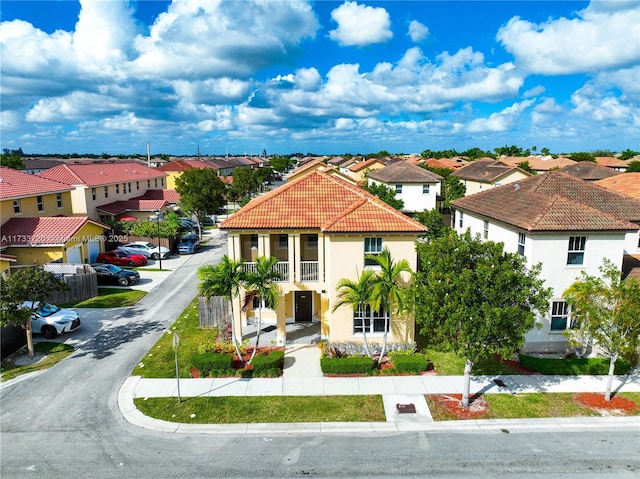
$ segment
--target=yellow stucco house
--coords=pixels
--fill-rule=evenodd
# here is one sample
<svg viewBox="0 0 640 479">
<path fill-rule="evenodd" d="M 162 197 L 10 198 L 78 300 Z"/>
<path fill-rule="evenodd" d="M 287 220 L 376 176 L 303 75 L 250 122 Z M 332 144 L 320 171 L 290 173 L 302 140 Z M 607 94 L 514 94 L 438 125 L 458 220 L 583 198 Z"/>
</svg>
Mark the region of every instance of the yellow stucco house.
<svg viewBox="0 0 640 479">
<path fill-rule="evenodd" d="M 357 279 L 364 268 L 372 267 L 364 256 L 381 252 L 384 247 L 389 248 L 394 260 L 407 259 L 412 269 L 416 268 L 415 240 L 426 232 L 426 228 L 354 185 L 320 171 L 314 171 L 298 178 L 253 200 L 221 224 L 220 229 L 228 231 L 228 257 L 245 260 L 245 268 L 251 269 L 259 256 L 273 256 L 279 259 L 276 268 L 281 276 L 279 283 L 282 297 L 277 309 L 262 311 L 263 322 L 277 325 L 277 343 L 286 344 L 286 324 L 300 322 L 320 322 L 322 338 L 332 341 L 362 341 L 364 324 L 367 329 L 367 338 L 371 341 L 381 341 L 384 333 L 384 322 L 379 314 L 369 312 L 366 321 L 355 317 L 351 308 L 344 306 L 332 312 L 337 296 L 336 285 L 341 278 Z M 389 341 L 399 342 L 413 341 L 415 325 L 412 317 L 394 317 L 390 324 Z M 242 330 L 242 315 L 235 309 L 235 321 L 238 332 Z M 257 316 L 257 311 L 247 311 L 247 317 Z"/>
<path fill-rule="evenodd" d="M 533 175 L 517 167 L 489 158 L 473 161 L 450 174 L 460 180 L 466 186 L 465 197 L 489 189 L 507 184 L 517 182 Z"/>
<path fill-rule="evenodd" d="M 166 181 L 167 189 L 171 190 L 175 190 L 176 183 L 176 179 L 181 176 L 183 172 L 193 169 L 199 169 L 208 168 L 217 170 L 214 165 L 206 161 L 200 160 L 173 160 L 157 168 L 160 171 L 162 171 L 167 174 Z"/>
</svg>

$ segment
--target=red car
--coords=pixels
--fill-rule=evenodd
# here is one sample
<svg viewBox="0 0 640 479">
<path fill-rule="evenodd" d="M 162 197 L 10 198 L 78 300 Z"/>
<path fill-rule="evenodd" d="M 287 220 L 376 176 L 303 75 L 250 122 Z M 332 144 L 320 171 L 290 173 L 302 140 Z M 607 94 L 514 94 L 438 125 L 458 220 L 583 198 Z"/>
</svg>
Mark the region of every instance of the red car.
<svg viewBox="0 0 640 479">
<path fill-rule="evenodd" d="M 128 254 L 119 250 L 114 250 L 98 254 L 97 259 L 97 263 L 107 263 L 120 266 L 139 266 L 147 264 L 147 259 L 145 256 L 138 254 Z"/>
</svg>

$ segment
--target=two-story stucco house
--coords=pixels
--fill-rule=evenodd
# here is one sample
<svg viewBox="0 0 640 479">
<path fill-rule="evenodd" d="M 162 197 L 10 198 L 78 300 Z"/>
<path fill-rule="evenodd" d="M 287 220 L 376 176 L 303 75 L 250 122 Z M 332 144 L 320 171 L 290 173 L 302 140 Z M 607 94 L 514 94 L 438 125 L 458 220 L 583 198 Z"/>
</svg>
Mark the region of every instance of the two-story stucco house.
<svg viewBox="0 0 640 479">
<path fill-rule="evenodd" d="M 157 170 L 167 173 L 166 183 L 167 183 L 166 189 L 175 190 L 176 179 L 181 176 L 183 172 L 193 169 L 201 169 L 208 168 L 217 170 L 212 163 L 198 159 L 191 159 L 187 160 L 176 160 L 170 161 L 158 167 Z"/>
<path fill-rule="evenodd" d="M 524 255 L 530 267 L 540 262 L 542 266 L 541 276 L 553 294 L 548 310 L 539 318 L 542 328 L 533 330 L 526 335 L 525 351 L 566 351 L 566 340 L 561 333 L 571 325 L 570 311 L 562 293 L 584 272 L 597 277 L 604 258 L 610 259 L 621 270 L 625 255 L 640 252 L 640 201 L 607 190 L 591 183 L 557 171 L 553 171 L 452 201 L 456 210 L 455 229 L 460 233 L 468 230 L 486 240 L 503 243 L 506 251 Z"/>
<path fill-rule="evenodd" d="M 380 169 L 369 173 L 368 178 L 372 183 L 381 184 L 395 191 L 395 198 L 404 201 L 403 212 L 412 213 L 435 209 L 436 201 L 441 192 L 441 185 L 442 177 L 428 170 L 404 161 L 399 161 Z"/>
<path fill-rule="evenodd" d="M 97 255 L 103 248 L 105 226 L 84 216 L 72 216 L 72 186 L 0 166 L 0 210 L 2 225 L 0 229 L 0 249 L 3 254 L 2 270 L 6 271 L 10 266 L 40 265 L 53 261 L 80 263 L 94 261 Z"/>
<path fill-rule="evenodd" d="M 468 196 L 492 188 L 515 182 L 531 176 L 529 173 L 515 166 L 510 166 L 497 160 L 488 158 L 474 161 L 450 174 L 461 181 L 466 187 L 465 195 Z"/>
<path fill-rule="evenodd" d="M 93 220 L 104 221 L 111 219 L 117 219 L 108 207 L 100 211 L 100 207 L 119 202 L 133 200 L 144 196 L 147 191 L 166 188 L 166 173 L 134 162 L 125 163 L 64 164 L 47 170 L 35 176 L 60 182 L 74 187 L 71 193 L 72 208 L 75 215 L 86 215 Z M 129 211 L 120 212 L 136 217 L 149 217 L 149 211 L 144 210 L 137 214 L 135 200 L 130 206 Z M 161 208 L 164 203 L 157 203 L 152 210 Z M 119 205 L 117 209 L 122 210 Z"/>
<path fill-rule="evenodd" d="M 244 260 L 248 269 L 261 256 L 278 257 L 277 270 L 281 275 L 279 284 L 283 298 L 275 311 L 263 311 L 263 320 L 276 324 L 278 342 L 283 345 L 286 340 L 286 324 L 293 322 L 320 322 L 322 338 L 334 341 L 361 341 L 363 336 L 362 327 L 367 327 L 369 341 L 381 340 L 384 333 L 384 321 L 381 313 L 369 312 L 366 320 L 354 317 L 353 311 L 346 306 L 330 311 L 337 300 L 336 285 L 341 278 L 356 280 L 365 268 L 372 267 L 365 255 L 380 253 L 385 246 L 389 248 L 394 260 L 407 259 L 412 269 L 416 269 L 417 257 L 414 244 L 417 238 L 426 232 L 425 227 L 392 208 L 360 188 L 318 170 L 300 177 L 253 200 L 221 224 L 220 228 L 228 232 L 228 254 L 230 258 Z M 412 317 L 394 317 L 390 324 L 389 341 L 412 341 L 414 337 L 414 321 Z M 241 328 L 240 313 L 236 312 L 236 325 Z"/>
</svg>

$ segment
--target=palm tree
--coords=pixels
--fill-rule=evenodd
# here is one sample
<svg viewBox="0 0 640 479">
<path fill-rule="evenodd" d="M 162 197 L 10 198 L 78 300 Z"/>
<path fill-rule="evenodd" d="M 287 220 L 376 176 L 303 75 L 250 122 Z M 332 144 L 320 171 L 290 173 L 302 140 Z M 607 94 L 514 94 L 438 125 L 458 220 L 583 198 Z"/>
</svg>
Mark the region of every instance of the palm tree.
<svg viewBox="0 0 640 479">
<path fill-rule="evenodd" d="M 259 343 L 262 321 L 262 310 L 267 306 L 273 309 L 277 308 L 280 298 L 280 288 L 275 283 L 280 277 L 279 273 L 274 269 L 279 260 L 274 257 L 263 257 L 257 257 L 256 265 L 254 270 L 246 273 L 246 282 L 247 288 L 253 290 L 261 302 L 259 313 L 258 327 L 255 346 L 249 361 L 251 363 L 257 351 Z"/>
<path fill-rule="evenodd" d="M 231 259 L 225 254 L 217 265 L 208 264 L 200 267 L 197 272 L 198 278 L 200 282 L 198 287 L 200 294 L 208 299 L 214 296 L 222 296 L 230 300 L 231 304 L 231 311 L 232 319 L 231 323 L 232 339 L 236 352 L 242 362 L 242 355 L 239 348 L 239 342 L 237 337 L 233 301 L 234 296 L 239 298 L 240 289 L 243 285 L 245 280 L 244 264 L 243 260 L 237 260 Z"/>
<path fill-rule="evenodd" d="M 385 247 L 382 252 L 376 255 L 368 255 L 368 258 L 376 262 L 381 267 L 372 278 L 373 287 L 371 297 L 371 309 L 374 311 L 384 311 L 385 323 L 384 331 L 383 346 L 378 361 L 380 363 L 385 354 L 386 350 L 390 316 L 392 312 L 400 312 L 405 310 L 405 287 L 402 282 L 402 273 L 412 273 L 409 263 L 406 259 L 402 259 L 396 263 L 392 259 L 390 250 Z"/>
<path fill-rule="evenodd" d="M 368 357 L 371 357 L 366 334 L 367 328 L 365 314 L 366 307 L 369 303 L 371 299 L 373 283 L 372 278 L 375 273 L 373 270 L 364 270 L 356 282 L 355 281 L 345 278 L 339 280 L 336 287 L 338 293 L 337 300 L 332 309 L 333 313 L 340 307 L 344 305 L 351 306 L 354 313 L 360 313 L 358 314 L 362 319 L 362 326 L 365 351 Z"/>
</svg>

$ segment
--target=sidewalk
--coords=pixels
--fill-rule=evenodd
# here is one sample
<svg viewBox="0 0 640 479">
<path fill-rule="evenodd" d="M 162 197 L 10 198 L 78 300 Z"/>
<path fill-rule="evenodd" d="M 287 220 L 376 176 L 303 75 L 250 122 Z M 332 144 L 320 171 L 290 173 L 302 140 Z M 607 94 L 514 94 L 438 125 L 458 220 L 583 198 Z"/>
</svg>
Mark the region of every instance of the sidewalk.
<svg viewBox="0 0 640 479">
<path fill-rule="evenodd" d="M 137 376 L 128 378 L 119 391 L 118 402 L 121 412 L 129 422 L 145 428 L 183 433 L 327 433 L 376 432 L 482 430 L 549 430 L 603 427 L 628 428 L 640 431 L 640 417 L 560 418 L 517 420 L 474 420 L 433 422 L 424 394 L 462 394 L 463 376 L 439 376 L 435 375 L 358 377 L 334 378 L 323 376 L 319 366 L 320 350 L 316 345 L 294 345 L 286 346 L 284 374 L 279 378 L 230 378 L 180 379 L 180 392 L 182 397 L 227 396 L 279 396 L 366 395 L 382 395 L 387 419 L 387 423 L 322 423 L 199 425 L 170 423 L 146 417 L 135 408 L 133 398 L 162 397 L 177 397 L 177 379 L 147 379 Z M 476 376 L 471 378 L 471 394 L 562 392 L 605 392 L 607 376 L 532 376 Z M 640 373 L 614 378 L 612 391 L 640 392 Z M 414 404 L 416 414 L 399 414 L 397 404 Z M 499 386 L 493 379 L 499 379 L 505 386 Z"/>
</svg>

